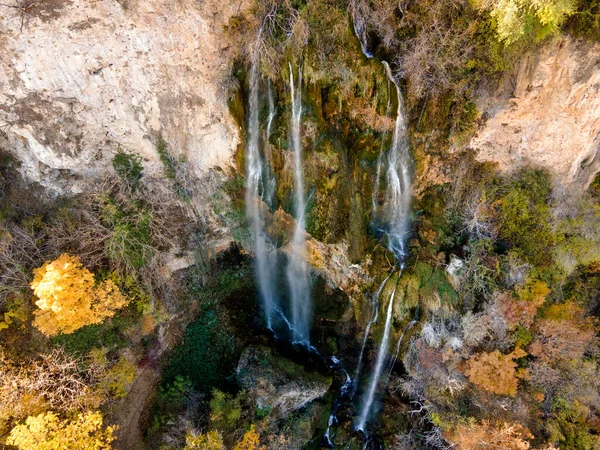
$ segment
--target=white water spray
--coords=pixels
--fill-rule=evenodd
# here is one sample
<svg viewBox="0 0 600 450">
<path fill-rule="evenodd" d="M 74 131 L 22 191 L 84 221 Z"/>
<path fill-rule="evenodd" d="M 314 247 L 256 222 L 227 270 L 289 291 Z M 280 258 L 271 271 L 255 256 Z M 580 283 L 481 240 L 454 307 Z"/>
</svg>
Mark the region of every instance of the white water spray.
<svg viewBox="0 0 600 450">
<path fill-rule="evenodd" d="M 296 226 L 291 244 L 292 248 L 287 268 L 287 278 L 290 289 L 292 334 L 292 342 L 310 346 L 310 328 L 312 311 L 310 295 L 310 283 L 307 263 L 305 259 L 306 252 L 304 224 L 306 203 L 305 198 L 302 165 L 302 148 L 300 134 L 302 111 L 301 97 L 302 77 L 302 68 L 298 69 L 298 87 L 295 86 L 293 70 L 290 63 L 290 82 L 292 107 L 291 128 L 291 146 L 294 153 L 295 175 L 295 208 Z"/>
</svg>

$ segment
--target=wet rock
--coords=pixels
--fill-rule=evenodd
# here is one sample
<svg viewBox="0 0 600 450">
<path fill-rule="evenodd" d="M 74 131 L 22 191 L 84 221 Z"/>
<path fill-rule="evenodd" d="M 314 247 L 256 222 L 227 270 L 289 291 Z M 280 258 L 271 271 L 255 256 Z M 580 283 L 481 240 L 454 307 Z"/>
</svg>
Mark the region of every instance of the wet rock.
<svg viewBox="0 0 600 450">
<path fill-rule="evenodd" d="M 248 390 L 251 398 L 254 398 L 257 408 L 268 409 L 278 417 L 282 418 L 323 396 L 328 390 L 332 382 L 331 378 L 306 370 L 301 366 L 277 354 L 270 348 L 260 346 L 247 348 L 242 354 L 237 369 L 237 379 L 241 387 Z"/>
</svg>

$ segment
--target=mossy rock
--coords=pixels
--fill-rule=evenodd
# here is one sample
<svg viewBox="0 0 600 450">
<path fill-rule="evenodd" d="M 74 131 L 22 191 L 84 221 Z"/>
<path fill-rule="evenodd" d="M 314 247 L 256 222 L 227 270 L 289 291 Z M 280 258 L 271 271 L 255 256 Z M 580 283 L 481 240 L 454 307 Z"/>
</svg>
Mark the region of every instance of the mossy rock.
<svg viewBox="0 0 600 450">
<path fill-rule="evenodd" d="M 250 397 L 255 399 L 257 406 L 261 408 L 270 407 L 277 417 L 283 418 L 323 396 L 330 388 L 332 379 L 316 372 L 309 372 L 301 366 L 277 354 L 270 348 L 261 346 L 245 348 L 241 356 L 236 370 L 237 380 L 240 386 L 250 392 Z"/>
</svg>

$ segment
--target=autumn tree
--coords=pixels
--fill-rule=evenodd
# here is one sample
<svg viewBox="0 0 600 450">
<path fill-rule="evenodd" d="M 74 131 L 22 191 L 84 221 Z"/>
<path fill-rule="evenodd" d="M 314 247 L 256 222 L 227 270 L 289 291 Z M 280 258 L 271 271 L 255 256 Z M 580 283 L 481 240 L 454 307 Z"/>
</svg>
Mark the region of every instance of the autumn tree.
<svg viewBox="0 0 600 450">
<path fill-rule="evenodd" d="M 260 437 L 255 428 L 255 425 L 252 425 L 248 431 L 244 435 L 242 439 L 238 442 L 234 448 L 234 450 L 265 450 L 265 447 L 260 445 Z"/>
<path fill-rule="evenodd" d="M 490 353 L 483 352 L 471 357 L 468 362 L 468 367 L 465 373 L 473 384 L 494 394 L 516 396 L 518 379 L 527 375 L 522 371 L 516 370 L 517 365 L 514 360 L 518 359 L 526 355 L 526 352 L 518 348 L 506 356 L 497 350 Z"/>
<path fill-rule="evenodd" d="M 7 440 L 7 444 L 15 446 L 21 450 L 99 450 L 112 449 L 111 442 L 115 440 L 113 434 L 115 427 L 103 427 L 103 418 L 99 412 L 88 411 L 79 415 L 73 420 L 60 420 L 58 416 L 51 411 L 35 416 L 31 416 L 27 418 L 24 424 L 19 425 L 12 429 Z"/>
<path fill-rule="evenodd" d="M 112 280 L 105 280 L 101 282 L 95 282 L 93 274 L 83 265 L 78 257 L 62 253 L 56 260 L 46 263 L 41 267 L 34 270 L 34 279 L 31 286 L 38 299 L 35 304 L 40 308 L 35 313 L 34 325 L 43 333 L 48 336 L 53 336 L 59 334 L 69 334 L 86 325 L 101 323 L 105 318 L 113 316 L 116 310 L 126 305 L 129 301 L 120 291 Z"/>
<path fill-rule="evenodd" d="M 478 423 L 473 420 L 468 423 L 457 426 L 449 436 L 449 440 L 455 444 L 460 450 L 477 450 L 492 449 L 515 450 L 526 450 L 530 449 L 529 439 L 534 438 L 526 427 L 516 424 L 503 423 L 495 425 L 485 420 L 480 423 Z"/>
<path fill-rule="evenodd" d="M 84 368 L 81 361 L 68 356 L 62 350 L 54 350 L 50 353 L 38 355 L 36 359 L 25 364 L 18 364 L 0 357 L 0 418 L 0 433 L 8 432 L 15 421 L 31 415 L 36 415 L 47 409 L 51 409 L 59 413 L 65 413 L 69 411 L 96 408 L 104 399 L 103 394 L 93 388 L 101 374 L 95 367 Z"/>
<path fill-rule="evenodd" d="M 223 439 L 220 433 L 216 429 L 204 434 L 198 434 L 188 433 L 186 436 L 186 444 L 183 450 L 225 450 Z"/>
</svg>

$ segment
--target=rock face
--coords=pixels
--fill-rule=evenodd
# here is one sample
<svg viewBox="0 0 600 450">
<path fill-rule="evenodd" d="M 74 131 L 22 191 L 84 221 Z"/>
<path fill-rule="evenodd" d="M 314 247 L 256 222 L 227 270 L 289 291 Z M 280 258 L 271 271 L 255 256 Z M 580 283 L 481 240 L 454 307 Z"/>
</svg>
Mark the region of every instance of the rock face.
<svg viewBox="0 0 600 450">
<path fill-rule="evenodd" d="M 296 410 L 321 397 L 327 392 L 331 384 L 332 380 L 319 374 L 306 371 L 303 367 L 275 354 L 272 349 L 265 347 L 250 347 L 245 350 L 240 359 L 237 369 L 237 377 L 241 387 L 249 390 L 250 395 L 255 399 L 256 406 L 261 409 L 268 409 L 281 418 Z"/>
<path fill-rule="evenodd" d="M 245 2 L 147 0 L 48 0 L 37 2 L 25 10 L 7 6 L 15 1 L 0 5 L 0 146 L 10 151 L 21 161 L 24 174 L 29 180 L 37 181 L 58 193 L 78 192 L 93 177 L 108 169 L 113 155 L 119 148 L 143 156 L 148 173 L 162 168 L 154 145 L 160 132 L 175 156 L 184 156 L 197 176 L 216 166 L 227 167 L 239 140 L 238 130 L 227 109 L 225 91 L 229 82 L 234 50 L 229 47 L 223 27 L 229 19 L 243 8 Z"/>
<path fill-rule="evenodd" d="M 548 45 L 540 52 L 521 61 L 517 71 L 516 79 L 511 80 L 512 86 L 504 89 L 500 96 L 494 95 L 482 100 L 481 108 L 488 119 L 469 145 L 477 151 L 479 160 L 497 161 L 501 169 L 508 170 L 522 163 L 528 162 L 545 167 L 555 174 L 558 181 L 581 188 L 587 186 L 600 167 L 600 46 L 567 38 L 556 41 Z"/>
</svg>

